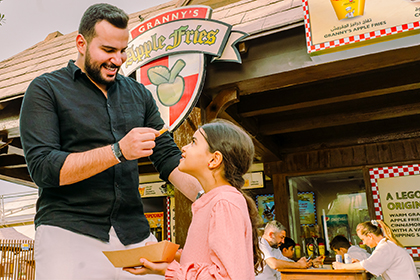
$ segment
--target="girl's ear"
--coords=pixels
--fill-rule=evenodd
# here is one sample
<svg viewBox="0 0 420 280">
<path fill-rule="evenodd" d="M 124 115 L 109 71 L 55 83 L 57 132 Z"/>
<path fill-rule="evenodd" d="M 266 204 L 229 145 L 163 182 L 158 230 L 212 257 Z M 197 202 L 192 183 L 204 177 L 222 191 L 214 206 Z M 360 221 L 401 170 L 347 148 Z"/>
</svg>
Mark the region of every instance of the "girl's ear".
<svg viewBox="0 0 420 280">
<path fill-rule="evenodd" d="M 210 161 L 208 165 L 210 169 L 214 169 L 219 167 L 222 163 L 223 159 L 223 155 L 218 151 L 217 151 L 215 152 L 214 152 Z"/>
</svg>

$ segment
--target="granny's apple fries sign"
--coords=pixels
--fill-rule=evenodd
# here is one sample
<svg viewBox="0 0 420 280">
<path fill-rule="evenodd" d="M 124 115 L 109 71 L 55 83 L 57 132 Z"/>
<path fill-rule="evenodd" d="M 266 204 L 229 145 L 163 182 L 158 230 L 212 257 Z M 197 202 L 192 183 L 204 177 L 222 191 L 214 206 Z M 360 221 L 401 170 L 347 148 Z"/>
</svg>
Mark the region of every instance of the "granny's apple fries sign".
<svg viewBox="0 0 420 280">
<path fill-rule="evenodd" d="M 241 63 L 241 58 L 234 44 L 248 35 L 244 32 L 231 30 L 233 26 L 219 21 L 211 20 L 211 8 L 206 6 L 189 6 L 180 8 L 158 15 L 139 24 L 130 31 L 131 40 L 128 45 L 127 51 L 127 60 L 120 69 L 126 77 L 137 70 L 136 77 L 153 95 L 159 108 L 162 118 L 169 127 L 169 131 L 174 131 L 190 113 L 198 100 L 204 82 L 205 72 L 205 55 L 211 56 L 211 61 L 227 61 Z"/>
</svg>

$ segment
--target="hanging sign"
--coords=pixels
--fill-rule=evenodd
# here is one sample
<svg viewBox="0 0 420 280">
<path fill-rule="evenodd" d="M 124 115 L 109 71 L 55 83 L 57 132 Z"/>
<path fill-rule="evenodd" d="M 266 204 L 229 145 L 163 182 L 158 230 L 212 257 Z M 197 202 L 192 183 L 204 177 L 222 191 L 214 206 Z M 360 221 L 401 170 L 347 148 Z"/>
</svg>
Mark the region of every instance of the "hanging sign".
<svg viewBox="0 0 420 280">
<path fill-rule="evenodd" d="M 322 53 L 341 50 L 364 44 L 376 43 L 382 41 L 397 38 L 404 36 L 420 33 L 420 1 L 416 0 L 332 0 L 325 1 L 313 0 L 303 0 L 303 5 L 308 53 L 317 54 L 316 52 Z"/>
<path fill-rule="evenodd" d="M 204 81 L 206 61 L 224 61 L 241 63 L 241 58 L 234 45 L 248 34 L 232 30 L 232 26 L 226 23 L 210 19 L 212 8 L 205 6 L 189 6 L 172 10 L 158 15 L 139 24 L 130 31 L 130 41 L 126 50 L 127 56 L 126 62 L 122 65 L 121 70 L 126 77 L 136 71 L 137 80 L 143 84 L 152 94 L 155 100 L 162 118 L 168 126 L 170 132 L 175 131 L 192 110 L 198 100 Z M 210 55 L 210 59 L 205 58 Z"/>
</svg>

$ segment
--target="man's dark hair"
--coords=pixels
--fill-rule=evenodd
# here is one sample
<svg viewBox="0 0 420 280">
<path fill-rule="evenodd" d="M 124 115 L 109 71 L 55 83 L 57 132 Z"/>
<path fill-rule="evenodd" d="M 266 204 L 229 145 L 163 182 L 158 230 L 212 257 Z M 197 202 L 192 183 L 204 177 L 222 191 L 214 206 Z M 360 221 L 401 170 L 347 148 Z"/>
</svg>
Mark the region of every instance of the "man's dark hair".
<svg viewBox="0 0 420 280">
<path fill-rule="evenodd" d="M 285 237 L 284 239 L 284 243 L 281 244 L 280 247 L 279 246 L 281 252 L 283 252 L 283 249 L 287 249 L 291 247 L 295 247 L 296 244 L 294 240 L 288 237 Z"/>
<path fill-rule="evenodd" d="M 331 240 L 330 245 L 331 249 L 341 250 L 340 249 L 340 248 L 344 248 L 347 249 L 351 246 L 349 240 L 345 237 L 341 235 L 337 235 Z"/>
<path fill-rule="evenodd" d="M 129 18 L 127 14 L 122 10 L 112 5 L 104 3 L 96 4 L 89 7 L 84 13 L 80 22 L 78 32 L 83 35 L 89 43 L 96 35 L 95 30 L 95 26 L 99 21 L 105 20 L 110 23 L 115 27 L 123 29 L 127 28 Z"/>
</svg>

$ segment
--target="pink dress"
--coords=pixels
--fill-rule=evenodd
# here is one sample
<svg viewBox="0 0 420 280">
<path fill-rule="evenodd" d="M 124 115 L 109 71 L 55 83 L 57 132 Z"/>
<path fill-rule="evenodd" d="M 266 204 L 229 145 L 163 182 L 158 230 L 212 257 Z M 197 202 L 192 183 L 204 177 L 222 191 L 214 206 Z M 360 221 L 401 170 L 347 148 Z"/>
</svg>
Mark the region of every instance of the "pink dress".
<svg viewBox="0 0 420 280">
<path fill-rule="evenodd" d="M 165 279 L 221 279 L 242 280 L 255 279 L 254 272 L 252 238 L 252 228 L 248 212 L 246 201 L 242 194 L 233 187 L 229 186 L 222 186 L 216 188 L 205 194 L 192 204 L 192 209 L 193 217 L 190 225 L 186 242 L 181 258 L 180 263 L 173 261 L 168 267 L 166 272 Z"/>
</svg>

